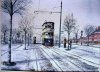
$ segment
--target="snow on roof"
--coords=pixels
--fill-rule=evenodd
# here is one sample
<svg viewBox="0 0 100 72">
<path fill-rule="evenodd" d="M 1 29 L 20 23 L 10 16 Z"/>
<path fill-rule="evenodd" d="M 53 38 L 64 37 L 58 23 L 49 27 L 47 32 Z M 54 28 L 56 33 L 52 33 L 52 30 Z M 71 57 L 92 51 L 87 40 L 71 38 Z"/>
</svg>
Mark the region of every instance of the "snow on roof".
<svg viewBox="0 0 100 72">
<path fill-rule="evenodd" d="M 90 36 L 96 34 L 96 33 L 100 33 L 100 27 L 99 25 L 96 29 Z"/>
<path fill-rule="evenodd" d="M 54 22 L 46 22 L 44 23 L 43 23 L 42 27 L 45 23 L 46 24 L 50 23 L 48 24 L 54 24 Z"/>
</svg>

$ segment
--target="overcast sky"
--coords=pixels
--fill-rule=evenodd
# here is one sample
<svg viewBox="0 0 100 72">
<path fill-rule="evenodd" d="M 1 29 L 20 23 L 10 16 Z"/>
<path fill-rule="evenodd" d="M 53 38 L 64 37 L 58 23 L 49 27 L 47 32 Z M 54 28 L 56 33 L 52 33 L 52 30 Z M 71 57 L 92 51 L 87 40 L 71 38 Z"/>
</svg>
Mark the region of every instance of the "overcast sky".
<svg viewBox="0 0 100 72">
<path fill-rule="evenodd" d="M 62 25 L 63 27 L 63 22 L 66 15 L 70 13 L 73 13 L 74 16 L 77 21 L 76 24 L 80 26 L 79 29 L 81 30 L 85 28 L 83 27 L 87 24 L 96 25 L 96 26 L 100 26 L 100 0 L 62 0 L 63 11 L 62 14 L 63 12 L 62 17 Z M 31 5 L 28 9 L 28 11 L 30 14 L 29 18 L 32 14 L 33 15 L 35 16 L 34 22 L 34 26 L 37 27 L 41 27 L 41 26 L 44 22 L 45 21 L 51 21 L 55 22 L 55 33 L 56 35 L 59 31 L 59 21 L 60 23 L 59 19 L 60 20 L 59 16 L 61 15 L 57 14 L 52 14 L 44 13 L 34 14 L 34 11 L 39 10 L 54 11 L 58 11 L 59 13 L 60 9 L 60 6 L 59 8 L 60 4 L 61 0 L 40 0 L 40 4 L 39 5 L 39 0 L 32 0 Z M 16 27 L 18 26 L 18 21 L 19 21 L 21 17 L 17 14 L 16 13 L 13 17 L 13 26 Z M 2 22 L 8 22 L 9 20 L 9 15 L 8 15 L 4 13 L 3 14 L 2 20 L 3 18 Z M 54 7 L 58 7 L 58 8 L 54 8 Z"/>
</svg>

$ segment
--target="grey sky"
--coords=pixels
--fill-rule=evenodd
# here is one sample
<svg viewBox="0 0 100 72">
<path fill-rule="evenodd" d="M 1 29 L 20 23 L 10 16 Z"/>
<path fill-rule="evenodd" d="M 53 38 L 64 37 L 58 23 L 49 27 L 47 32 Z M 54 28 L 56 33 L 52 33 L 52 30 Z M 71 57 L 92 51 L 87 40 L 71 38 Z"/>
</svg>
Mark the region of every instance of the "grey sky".
<svg viewBox="0 0 100 72">
<path fill-rule="evenodd" d="M 79 28 L 80 30 L 83 29 L 86 24 L 96 25 L 96 26 L 100 25 L 100 0 L 62 0 L 63 4 L 63 11 L 62 20 L 62 24 L 63 26 L 63 22 L 66 15 L 70 13 L 74 13 L 73 14 L 77 21 L 77 23 L 80 27 Z M 42 13 L 38 14 L 34 14 L 34 11 L 37 10 L 38 10 L 39 0 L 31 0 L 34 2 L 31 2 L 31 6 L 29 7 L 28 11 L 30 14 L 30 16 L 33 15 L 35 16 L 34 25 L 36 27 L 42 27 L 40 26 L 44 23 L 45 19 L 47 21 L 51 21 L 55 22 L 55 34 L 59 32 L 59 19 L 60 21 L 59 16 L 59 14 L 46 14 Z M 61 0 L 40 0 L 40 5 L 39 10 L 43 10 L 56 11 L 60 11 L 60 8 L 56 8 L 52 9 L 53 7 L 57 7 L 61 5 L 60 4 Z M 16 13 L 13 17 L 13 24 L 15 28 L 18 24 L 19 19 L 22 18 L 17 14 Z M 8 22 L 9 20 L 9 18 L 7 14 L 3 14 L 3 22 Z"/>
</svg>

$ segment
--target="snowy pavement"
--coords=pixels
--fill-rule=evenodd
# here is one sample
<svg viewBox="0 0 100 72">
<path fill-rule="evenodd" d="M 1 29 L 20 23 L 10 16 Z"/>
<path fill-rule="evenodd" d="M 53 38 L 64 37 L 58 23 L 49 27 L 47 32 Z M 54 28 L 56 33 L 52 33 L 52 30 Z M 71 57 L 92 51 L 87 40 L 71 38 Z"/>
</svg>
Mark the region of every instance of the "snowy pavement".
<svg viewBox="0 0 100 72">
<path fill-rule="evenodd" d="M 87 46 L 73 45 L 71 50 L 67 50 L 67 48 L 63 48 L 63 45 L 60 49 L 58 46 L 50 47 L 46 47 L 39 44 L 35 44 L 37 45 L 31 45 L 26 48 L 29 50 L 24 50 L 24 45 L 16 45 L 12 46 L 12 61 L 17 63 L 16 66 L 7 66 L 1 65 L 1 69 L 6 70 L 4 69 L 8 69 L 12 70 L 11 69 L 23 70 L 27 70 L 44 71 L 98 71 L 99 65 L 100 65 L 99 61 L 100 57 L 99 52 L 100 54 L 100 48 L 88 47 Z M 2 62 L 8 60 L 8 54 L 6 48 L 8 46 L 2 46 L 1 50 L 2 54 L 1 56 Z"/>
</svg>

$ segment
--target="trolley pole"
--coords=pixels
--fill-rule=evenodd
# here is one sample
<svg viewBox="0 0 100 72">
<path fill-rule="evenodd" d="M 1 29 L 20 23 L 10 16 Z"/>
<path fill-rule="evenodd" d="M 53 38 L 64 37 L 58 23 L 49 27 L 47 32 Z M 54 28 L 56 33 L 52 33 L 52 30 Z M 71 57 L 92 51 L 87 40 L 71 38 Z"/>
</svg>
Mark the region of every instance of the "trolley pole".
<svg viewBox="0 0 100 72">
<path fill-rule="evenodd" d="M 59 33 L 59 47 L 60 49 L 61 39 L 61 26 L 62 14 L 62 2 L 61 0 L 61 4 L 60 15 L 60 22 Z"/>
</svg>

